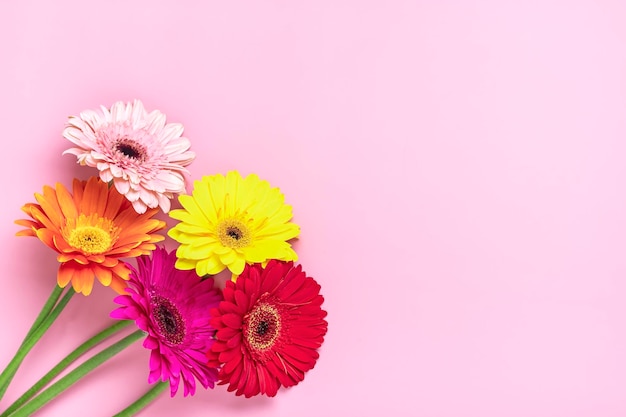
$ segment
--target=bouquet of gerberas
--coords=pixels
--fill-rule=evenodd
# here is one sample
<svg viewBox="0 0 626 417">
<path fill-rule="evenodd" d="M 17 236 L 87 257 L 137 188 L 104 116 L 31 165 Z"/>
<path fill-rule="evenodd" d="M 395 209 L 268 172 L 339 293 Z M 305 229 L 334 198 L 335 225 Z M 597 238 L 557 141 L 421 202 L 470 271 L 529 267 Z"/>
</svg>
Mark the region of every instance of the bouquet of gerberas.
<svg viewBox="0 0 626 417">
<path fill-rule="evenodd" d="M 165 115 L 158 111 L 147 112 L 139 100 L 130 103 L 116 102 L 112 107 L 71 116 L 62 135 L 74 144 L 65 153 L 76 155 L 78 163 L 97 169 L 98 175 L 85 180 L 74 179 L 71 190 L 59 183 L 35 195 L 36 202 L 23 205 L 28 219 L 15 221 L 23 228 L 16 235 L 36 237 L 58 254 L 57 284 L 17 351 L 0 376 L 0 400 L 25 357 L 59 315 L 75 293 L 90 294 L 96 280 L 120 294 L 113 300 L 120 306 L 110 313 L 114 324 L 84 342 L 4 410 L 0 417 L 31 415 L 80 378 L 137 340 L 143 339 L 143 346 L 150 350 L 148 382 L 154 386 L 117 416 L 129 416 L 142 409 L 169 385 L 171 397 L 183 386 L 184 396 L 195 394 L 197 382 L 204 388 L 213 388 L 215 383 L 228 385 L 228 390 L 247 397 L 263 394 L 274 397 L 280 387 L 296 386 L 315 365 L 327 328 L 319 285 L 304 273 L 289 241 L 299 236 L 299 227 L 292 222 L 292 207 L 284 203 L 284 195 L 254 174 L 243 177 L 235 170 L 223 175 L 207 175 L 194 182 L 192 194 L 185 194 L 186 167 L 196 158 L 180 123 L 166 123 Z M 139 329 L 98 352 L 58 379 L 74 362 L 134 322 Z M 154 217 L 161 211 L 177 222 L 166 233 L 178 243 L 175 252 L 160 246 L 167 223 Z M 217 287 L 213 276 L 228 269 L 232 275 L 223 289 Z M 181 208 L 170 211 L 172 199 L 178 196 Z"/>
</svg>

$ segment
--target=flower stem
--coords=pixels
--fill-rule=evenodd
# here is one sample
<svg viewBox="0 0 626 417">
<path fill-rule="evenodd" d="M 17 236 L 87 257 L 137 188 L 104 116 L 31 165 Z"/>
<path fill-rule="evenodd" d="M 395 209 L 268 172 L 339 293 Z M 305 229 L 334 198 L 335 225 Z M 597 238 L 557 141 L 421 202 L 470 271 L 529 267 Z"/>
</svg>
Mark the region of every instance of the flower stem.
<svg viewBox="0 0 626 417">
<path fill-rule="evenodd" d="M 98 353 L 80 365 L 46 389 L 11 415 L 13 417 L 27 417 L 42 407 L 80 379 L 106 361 L 130 345 L 144 336 L 144 332 L 139 329 Z"/>
<path fill-rule="evenodd" d="M 71 287 L 54 308 L 39 324 L 26 338 L 14 356 L 0 376 L 0 399 L 3 397 L 16 372 L 26 356 L 35 345 L 41 338 L 63 310 L 75 292 Z"/>
<path fill-rule="evenodd" d="M 168 382 L 159 381 L 148 391 L 141 397 L 122 411 L 114 415 L 114 417 L 131 417 L 136 413 L 144 408 L 157 398 L 168 386 Z"/>
<path fill-rule="evenodd" d="M 68 355 L 30 388 L 3 412 L 0 417 L 4 417 L 8 416 L 29 400 L 51 381 L 80 357 L 92 348 L 116 333 L 120 331 L 132 323 L 130 320 L 117 321 L 115 324 L 105 329 L 85 342 Z"/>
<path fill-rule="evenodd" d="M 52 310 L 58 301 L 63 291 L 63 288 L 56 284 L 51 294 L 42 308 L 39 314 L 36 318 L 24 339 L 23 344 L 32 334 L 48 315 Z"/>
</svg>

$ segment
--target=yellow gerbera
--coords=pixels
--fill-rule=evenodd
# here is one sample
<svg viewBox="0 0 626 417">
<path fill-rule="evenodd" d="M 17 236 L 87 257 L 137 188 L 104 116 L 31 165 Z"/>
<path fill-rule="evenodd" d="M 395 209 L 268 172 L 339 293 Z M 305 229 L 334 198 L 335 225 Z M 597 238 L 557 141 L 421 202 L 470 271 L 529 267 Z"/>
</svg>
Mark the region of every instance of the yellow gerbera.
<svg viewBox="0 0 626 417">
<path fill-rule="evenodd" d="M 194 188 L 191 195 L 180 195 L 179 200 L 183 208 L 171 211 L 169 216 L 181 222 L 169 230 L 168 235 L 180 243 L 176 253 L 177 257 L 176 267 L 183 270 L 195 269 L 199 276 L 216 274 L 227 268 L 236 276 L 240 274 L 247 263 L 263 263 L 271 259 L 287 261 L 296 261 L 298 256 L 287 241 L 297 237 L 299 233 L 299 226 L 291 222 L 292 214 L 292 206 L 284 204 L 284 196 L 278 188 L 271 188 L 269 183 L 252 174 L 244 178 L 236 170 L 223 175 L 205 176 L 194 182 Z"/>
<path fill-rule="evenodd" d="M 42 194 L 34 194 L 39 204 L 29 203 L 21 208 L 32 220 L 17 220 L 16 223 L 27 228 L 18 232 L 17 236 L 35 236 L 58 253 L 57 260 L 61 263 L 57 276 L 58 286 L 64 287 L 71 282 L 75 291 L 87 295 L 91 293 L 95 277 L 105 286 L 109 286 L 120 293 L 124 292 L 130 271 L 128 267 L 120 258 L 135 257 L 151 253 L 155 248 L 155 243 L 164 240 L 164 236 L 155 233 L 165 227 L 166 222 L 151 218 L 157 213 L 158 209 L 147 210 L 145 214 L 138 214 L 127 200 L 114 187 L 110 187 L 95 176 L 87 181 L 73 180 L 73 195 L 61 184 L 57 183 L 55 188 L 45 186 Z"/>
</svg>

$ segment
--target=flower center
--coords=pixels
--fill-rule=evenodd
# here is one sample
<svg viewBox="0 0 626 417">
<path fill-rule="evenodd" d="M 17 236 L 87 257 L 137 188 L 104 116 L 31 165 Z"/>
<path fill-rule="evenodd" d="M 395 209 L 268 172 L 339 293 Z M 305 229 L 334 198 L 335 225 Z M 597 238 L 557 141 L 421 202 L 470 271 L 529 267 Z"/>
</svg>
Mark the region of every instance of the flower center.
<svg viewBox="0 0 626 417">
<path fill-rule="evenodd" d="M 244 321 L 244 337 L 248 345 L 252 350 L 261 351 L 269 349 L 273 347 L 276 340 L 279 337 L 282 325 L 280 315 L 275 306 L 263 303 L 256 306 L 249 314 Z"/>
<path fill-rule="evenodd" d="M 85 255 L 103 254 L 109 251 L 117 240 L 119 235 L 119 229 L 108 219 L 102 218 L 95 214 L 88 216 L 81 214 L 78 218 L 72 219 L 67 219 L 66 224 L 62 231 L 63 236 L 70 246 L 80 251 Z"/>
<path fill-rule="evenodd" d="M 83 226 L 72 230 L 70 233 L 69 244 L 75 248 L 80 250 L 86 254 L 100 254 L 106 252 L 111 246 L 112 240 L 110 235 L 105 231 L 97 227 L 89 226 Z"/>
<path fill-rule="evenodd" d="M 217 229 L 217 234 L 219 239 L 223 246 L 229 247 L 234 249 L 248 246 L 250 243 L 250 234 L 248 229 L 244 223 L 235 219 L 228 219 L 219 223 Z"/>
<path fill-rule="evenodd" d="M 185 339 L 186 331 L 185 323 L 177 307 L 168 299 L 158 295 L 156 295 L 151 297 L 152 309 L 152 317 L 157 326 L 160 333 L 169 344 L 178 345 Z"/>
<path fill-rule="evenodd" d="M 269 328 L 269 324 L 267 321 L 263 320 L 259 322 L 257 326 L 256 331 L 257 336 L 264 336 L 267 332 Z"/>
<path fill-rule="evenodd" d="M 146 150 L 144 146 L 130 139 L 126 138 L 118 139 L 113 147 L 116 152 L 120 153 L 129 159 L 133 159 L 141 162 L 146 159 Z"/>
<path fill-rule="evenodd" d="M 227 236 L 238 241 L 239 240 L 242 238 L 243 234 L 238 228 L 234 227 L 228 227 L 226 231 Z"/>
</svg>

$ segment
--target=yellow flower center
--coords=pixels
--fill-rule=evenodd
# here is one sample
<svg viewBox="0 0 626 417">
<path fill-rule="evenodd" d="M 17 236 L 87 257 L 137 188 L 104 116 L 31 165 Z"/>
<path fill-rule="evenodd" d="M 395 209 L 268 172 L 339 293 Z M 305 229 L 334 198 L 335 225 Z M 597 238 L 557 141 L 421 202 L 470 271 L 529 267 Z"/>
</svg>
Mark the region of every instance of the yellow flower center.
<svg viewBox="0 0 626 417">
<path fill-rule="evenodd" d="M 80 250 L 86 254 L 100 254 L 106 252 L 111 246 L 112 240 L 110 235 L 100 228 L 91 226 L 83 226 L 85 227 L 80 227 L 71 231 L 68 243 L 75 248 Z"/>
<path fill-rule="evenodd" d="M 282 326 L 280 315 L 276 307 L 266 303 L 262 303 L 255 307 L 244 320 L 244 337 L 250 347 L 255 350 L 265 350 L 271 348 L 280 334 Z"/>
<path fill-rule="evenodd" d="M 219 223 L 217 227 L 217 234 L 222 245 L 235 249 L 245 247 L 249 245 L 251 240 L 249 230 L 244 223 L 236 219 L 227 219 Z"/>
<path fill-rule="evenodd" d="M 88 216 L 82 214 L 76 219 L 67 219 L 66 225 L 61 232 L 69 245 L 87 255 L 101 254 L 109 251 L 117 240 L 119 233 L 118 228 L 114 226 L 111 220 L 102 218 L 95 214 Z"/>
</svg>

